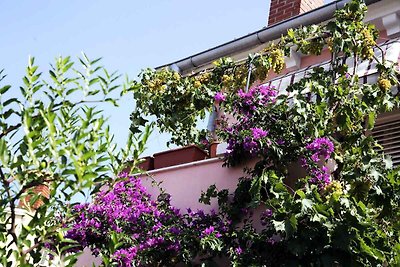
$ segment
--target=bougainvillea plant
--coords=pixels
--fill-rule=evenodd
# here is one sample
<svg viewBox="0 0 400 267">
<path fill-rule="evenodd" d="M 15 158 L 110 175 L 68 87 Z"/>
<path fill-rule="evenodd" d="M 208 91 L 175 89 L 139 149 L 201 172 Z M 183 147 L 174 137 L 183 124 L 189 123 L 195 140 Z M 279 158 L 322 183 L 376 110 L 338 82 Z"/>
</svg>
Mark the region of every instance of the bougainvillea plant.
<svg viewBox="0 0 400 267">
<path fill-rule="evenodd" d="M 79 247 L 90 247 L 95 255 L 101 254 L 104 264 L 108 266 L 172 266 L 180 262 L 191 264 L 196 260 L 200 262 L 216 256 L 222 249 L 225 237 L 231 226 L 231 222 L 223 218 L 214 212 L 207 214 L 200 210 L 194 211 L 188 210 L 184 213 L 170 205 L 170 196 L 164 192 L 159 195 L 157 199 L 152 199 L 141 184 L 140 178 L 130 176 L 126 173 L 122 173 L 119 177 L 120 181 L 114 184 L 112 188 L 100 192 L 90 204 L 76 205 L 74 209 L 77 215 L 70 224 L 71 228 L 66 232 L 66 237 L 79 242 Z M 80 249 L 76 246 L 75 251 Z"/>
<path fill-rule="evenodd" d="M 239 165 L 249 158 L 256 160 L 255 167 L 247 170 L 232 194 L 226 189 L 219 190 L 213 185 L 199 199 L 204 203 L 209 203 L 210 198 L 218 198 L 219 212 L 207 214 L 189 212 L 181 213 L 171 206 L 168 195 L 162 194 L 158 199 L 145 193 L 135 177 L 123 176 L 121 182 L 97 196 L 93 203 L 78 207 L 70 225 L 68 236 L 103 256 L 106 263 L 122 266 L 170 266 L 180 262 L 188 265 L 207 264 L 217 256 L 221 256 L 233 266 L 398 266 L 400 262 L 400 174 L 398 169 L 393 169 L 390 159 L 377 151 L 381 147 L 368 132 L 373 129 L 377 114 L 399 107 L 398 96 L 390 89 L 398 83 L 398 71 L 393 64 L 376 57 L 374 53 L 378 32 L 373 26 L 363 23 L 366 7 L 362 1 L 354 0 L 336 12 L 333 20 L 323 25 L 314 25 L 290 31 L 278 43 L 268 46 L 263 53 L 252 55 L 244 65 L 228 59 L 219 60 L 214 69 L 184 77 L 170 70 L 153 71 L 148 69 L 142 73 L 140 82 L 133 85 L 139 106 L 133 116 L 132 130 L 136 130 L 145 120 L 138 114 L 155 115 L 161 129 L 173 133 L 175 143 L 184 144 L 197 140 L 198 132 L 194 130 L 196 116 L 202 114 L 216 102 L 236 118 L 222 123 L 219 138 L 229 143 L 224 165 Z M 266 85 L 259 85 L 271 71 L 279 73 L 283 68 L 283 58 L 294 45 L 305 55 L 319 55 L 326 46 L 332 55 L 329 69 L 314 68 L 312 73 L 289 86 L 284 93 Z M 379 78 L 376 84 L 360 84 L 356 69 L 362 60 L 376 60 Z M 348 58 L 354 59 L 354 69 L 345 65 Z M 115 203 L 115 209 L 108 207 L 108 203 Z M 249 80 L 247 80 L 250 65 L 252 66 Z M 246 84 L 250 85 L 249 91 L 244 90 Z"/>
</svg>

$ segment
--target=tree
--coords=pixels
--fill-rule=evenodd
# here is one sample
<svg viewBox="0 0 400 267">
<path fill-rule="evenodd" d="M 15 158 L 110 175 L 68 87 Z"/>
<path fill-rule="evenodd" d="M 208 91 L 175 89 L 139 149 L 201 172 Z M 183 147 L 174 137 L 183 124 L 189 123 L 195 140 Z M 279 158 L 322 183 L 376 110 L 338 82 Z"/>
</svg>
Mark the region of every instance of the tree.
<svg viewBox="0 0 400 267">
<path fill-rule="evenodd" d="M 99 187 L 108 182 L 123 167 L 122 163 L 130 156 L 133 148 L 137 160 L 139 152 L 144 150 L 144 142 L 133 143 L 136 139 L 131 135 L 126 149 L 118 152 L 109 128 L 106 124 L 107 119 L 99 107 L 107 103 L 117 106 L 116 92 L 122 92 L 123 87 L 118 82 L 119 76 L 116 72 L 110 73 L 100 64 L 100 59 L 90 60 L 84 53 L 77 66 L 69 57 L 58 57 L 46 76 L 42 74 L 34 63 L 34 58 L 30 58 L 23 84 L 20 88 L 21 97 L 17 97 L 13 87 L 7 85 L 0 87 L 0 185 L 0 266 L 11 266 L 13 262 L 20 266 L 29 266 L 39 261 L 46 246 L 51 246 L 55 240 L 63 240 L 62 227 L 66 226 L 59 220 L 68 216 L 71 211 L 70 202 L 83 197 L 89 197 L 89 193 L 97 191 Z M 50 252 L 55 256 L 63 256 L 67 247 L 56 247 Z M 27 220 L 23 223 L 18 220 L 18 208 L 25 208 Z M 73 264 L 76 254 L 66 258 L 66 263 Z M 49 191 L 48 196 L 39 190 L 44 188 Z M 6 77 L 1 70 L 0 81 Z M 149 127 L 146 131 L 148 136 Z"/>
</svg>

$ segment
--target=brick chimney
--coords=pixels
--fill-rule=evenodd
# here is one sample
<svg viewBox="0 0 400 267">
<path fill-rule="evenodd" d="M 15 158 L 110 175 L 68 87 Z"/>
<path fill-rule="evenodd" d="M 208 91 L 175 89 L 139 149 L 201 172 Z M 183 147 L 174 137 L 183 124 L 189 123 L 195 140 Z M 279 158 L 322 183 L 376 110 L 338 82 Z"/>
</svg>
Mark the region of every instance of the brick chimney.
<svg viewBox="0 0 400 267">
<path fill-rule="evenodd" d="M 277 23 L 298 15 L 307 12 L 324 5 L 324 0 L 271 0 L 269 16 L 268 22 L 268 26 L 270 26 Z"/>
</svg>

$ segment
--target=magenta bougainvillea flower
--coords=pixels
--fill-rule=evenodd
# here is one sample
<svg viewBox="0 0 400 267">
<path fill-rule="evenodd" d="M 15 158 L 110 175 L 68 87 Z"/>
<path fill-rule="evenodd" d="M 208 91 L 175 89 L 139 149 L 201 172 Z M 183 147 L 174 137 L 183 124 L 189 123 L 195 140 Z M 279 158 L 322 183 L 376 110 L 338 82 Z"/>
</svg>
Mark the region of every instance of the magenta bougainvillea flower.
<svg viewBox="0 0 400 267">
<path fill-rule="evenodd" d="M 202 238 L 207 236 L 218 239 L 230 230 L 231 221 L 221 217 L 214 211 L 207 213 L 201 210 L 193 211 L 189 209 L 187 213 L 183 213 L 178 209 L 172 206 L 170 202 L 171 197 L 167 194 L 162 194 L 155 199 L 148 193 L 141 183 L 140 178 L 123 173 L 118 177 L 122 180 L 114 184 L 112 188 L 99 192 L 92 203 L 74 205 L 74 216 L 65 237 L 77 241 L 81 249 L 88 246 L 93 251 L 111 255 L 111 261 L 119 266 L 142 266 L 142 260 L 151 258 L 155 262 L 161 262 L 165 259 L 170 259 L 172 255 L 182 261 L 189 256 L 183 253 L 188 253 L 187 248 L 193 249 L 192 253 L 202 250 L 199 245 Z M 105 251 L 105 244 L 110 244 L 110 238 L 115 234 L 124 239 L 124 246 L 117 249 L 112 253 Z M 180 250 L 183 246 L 186 250 Z"/>
<path fill-rule="evenodd" d="M 226 97 L 223 92 L 217 92 L 214 97 L 214 99 L 218 102 L 222 102 L 226 100 Z"/>
<path fill-rule="evenodd" d="M 252 133 L 253 137 L 253 138 L 257 140 L 262 138 L 266 136 L 267 136 L 268 132 L 269 131 L 264 131 L 263 129 L 259 128 L 251 128 Z"/>
<path fill-rule="evenodd" d="M 330 158 L 332 153 L 334 152 L 334 145 L 326 136 L 321 138 L 316 138 L 310 143 L 306 145 L 306 150 L 312 153 L 310 157 L 311 161 L 307 160 L 306 158 L 302 158 L 302 166 L 307 169 L 311 177 L 309 181 L 310 183 L 319 185 L 322 188 L 331 183 L 331 176 L 329 170 L 325 165 L 320 166 L 316 163 L 322 163 Z"/>
<path fill-rule="evenodd" d="M 324 158 L 325 160 L 330 158 L 330 157 L 334 150 L 334 146 L 332 142 L 328 138 L 324 137 L 322 138 L 317 138 L 312 142 L 306 146 L 306 149 L 312 152 L 313 152 L 312 158 L 314 162 L 318 162 L 320 157 Z"/>
</svg>

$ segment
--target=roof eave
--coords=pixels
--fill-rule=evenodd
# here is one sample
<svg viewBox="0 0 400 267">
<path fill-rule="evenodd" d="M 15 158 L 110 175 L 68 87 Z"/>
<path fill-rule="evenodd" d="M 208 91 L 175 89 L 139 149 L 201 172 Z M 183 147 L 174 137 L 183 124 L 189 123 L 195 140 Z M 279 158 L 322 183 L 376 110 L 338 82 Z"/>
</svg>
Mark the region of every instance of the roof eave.
<svg viewBox="0 0 400 267">
<path fill-rule="evenodd" d="M 228 42 L 209 49 L 177 61 L 156 67 L 158 69 L 168 67 L 183 74 L 190 72 L 192 70 L 210 63 L 220 58 L 239 53 L 253 48 L 257 46 L 277 39 L 287 32 L 288 29 L 315 24 L 319 24 L 332 18 L 336 10 L 341 8 L 351 0 L 338 0 L 305 13 L 296 16 L 289 19 L 261 29 Z M 365 0 L 366 4 L 369 5 L 381 0 Z"/>
</svg>

